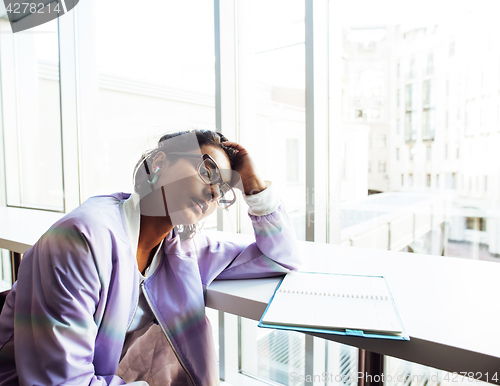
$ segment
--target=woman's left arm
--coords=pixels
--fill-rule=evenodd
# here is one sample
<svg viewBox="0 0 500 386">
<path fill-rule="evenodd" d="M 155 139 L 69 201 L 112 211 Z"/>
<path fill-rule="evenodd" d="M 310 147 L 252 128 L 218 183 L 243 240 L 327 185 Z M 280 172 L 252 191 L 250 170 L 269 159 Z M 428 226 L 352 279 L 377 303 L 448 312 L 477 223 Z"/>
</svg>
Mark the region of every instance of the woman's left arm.
<svg viewBox="0 0 500 386">
<path fill-rule="evenodd" d="M 219 232 L 210 235 L 204 232 L 199 234 L 195 237 L 199 268 L 203 284 L 208 285 L 215 279 L 236 279 L 255 278 L 275 276 L 297 270 L 302 263 L 298 251 L 295 233 L 285 209 L 281 203 L 274 212 L 261 216 L 249 214 L 254 228 L 255 241 L 251 242 L 248 236 L 235 234 L 226 234 Z"/>
</svg>

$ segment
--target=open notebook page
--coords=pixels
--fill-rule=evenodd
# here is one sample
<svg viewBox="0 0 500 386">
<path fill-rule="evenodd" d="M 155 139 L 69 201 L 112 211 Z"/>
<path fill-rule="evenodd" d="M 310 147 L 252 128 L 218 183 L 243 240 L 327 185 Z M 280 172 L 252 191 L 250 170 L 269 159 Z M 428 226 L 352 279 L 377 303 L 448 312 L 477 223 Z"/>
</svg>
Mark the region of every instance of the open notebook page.
<svg viewBox="0 0 500 386">
<path fill-rule="evenodd" d="M 393 333 L 401 333 L 402 329 L 396 312 L 391 294 L 383 277 L 312 273 L 289 273 L 283 280 L 262 320 L 264 324 L 287 325 L 329 329 L 347 329 Z"/>
</svg>

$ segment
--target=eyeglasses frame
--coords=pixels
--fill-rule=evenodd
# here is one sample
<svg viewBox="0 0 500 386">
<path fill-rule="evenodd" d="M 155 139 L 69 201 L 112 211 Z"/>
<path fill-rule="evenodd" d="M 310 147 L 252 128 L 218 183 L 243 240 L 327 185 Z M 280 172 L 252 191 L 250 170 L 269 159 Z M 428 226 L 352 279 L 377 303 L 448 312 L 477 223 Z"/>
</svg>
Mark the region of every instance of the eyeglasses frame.
<svg viewBox="0 0 500 386">
<path fill-rule="evenodd" d="M 219 166 L 215 160 L 208 154 L 197 154 L 186 152 L 170 152 L 166 154 L 167 158 L 170 155 L 184 157 L 201 158 L 201 160 L 197 167 L 198 176 L 199 176 L 203 183 L 211 186 L 218 185 L 220 190 L 222 191 L 222 186 L 226 185 L 232 191 L 234 198 L 225 208 L 220 205 L 220 198 L 215 200 L 218 206 L 223 210 L 227 209 L 236 202 L 236 195 L 232 187 L 228 183 L 223 181 L 222 176 L 221 170 Z M 204 180 L 200 173 L 200 168 L 203 162 L 208 159 L 214 164 L 217 169 L 219 177 L 218 181 L 208 183 L 204 181 Z"/>
</svg>

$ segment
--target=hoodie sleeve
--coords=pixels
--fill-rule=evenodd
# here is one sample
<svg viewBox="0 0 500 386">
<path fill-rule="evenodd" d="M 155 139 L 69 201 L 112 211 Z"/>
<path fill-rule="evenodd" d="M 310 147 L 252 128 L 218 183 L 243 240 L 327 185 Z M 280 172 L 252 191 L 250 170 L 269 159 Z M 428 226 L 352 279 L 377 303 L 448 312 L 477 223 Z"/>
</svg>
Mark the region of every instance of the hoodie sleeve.
<svg viewBox="0 0 500 386">
<path fill-rule="evenodd" d="M 88 385 L 97 386 L 126 384 L 113 373 L 97 375 L 93 365 L 95 341 L 98 328 L 94 320 L 93 316 L 100 298 L 100 280 L 91 250 L 85 237 L 73 227 L 61 224 L 51 229 L 24 255 L 16 287 L 14 330 L 15 361 L 20 385 Z"/>
<path fill-rule="evenodd" d="M 198 248 L 198 261 L 203 284 L 208 286 L 213 279 L 240 279 L 276 276 L 291 271 L 297 270 L 301 263 L 298 251 L 295 233 L 284 206 L 280 203 L 275 211 L 262 216 L 249 214 L 254 230 L 255 238 L 253 242 L 246 237 L 241 235 L 218 232 L 212 237 L 204 234 L 202 239 L 198 238 L 197 242 L 202 244 Z"/>
</svg>

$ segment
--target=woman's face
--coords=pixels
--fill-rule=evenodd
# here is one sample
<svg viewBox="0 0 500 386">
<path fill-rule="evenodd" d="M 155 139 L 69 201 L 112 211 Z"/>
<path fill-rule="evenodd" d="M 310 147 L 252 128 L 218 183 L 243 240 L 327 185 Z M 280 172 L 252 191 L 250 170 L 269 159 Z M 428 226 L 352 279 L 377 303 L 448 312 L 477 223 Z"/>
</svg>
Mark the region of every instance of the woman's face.
<svg viewBox="0 0 500 386">
<path fill-rule="evenodd" d="M 197 151 L 192 154 L 200 154 L 200 158 L 190 157 L 157 157 L 153 162 L 153 171 L 158 165 L 160 168 L 158 180 L 155 185 L 155 190 L 161 193 L 165 209 L 160 212 L 166 213 L 170 220 L 172 225 L 189 225 L 194 224 L 210 215 L 217 208 L 217 202 L 212 198 L 217 197 L 218 191 L 218 186 L 211 186 L 203 182 L 199 176 L 198 171 L 198 166 L 201 160 L 201 154 L 209 154 L 215 160 L 221 171 L 223 180 L 226 182 L 230 181 L 232 175 L 229 160 L 223 150 L 210 146 L 205 145 L 200 148 L 201 153 Z"/>
</svg>

